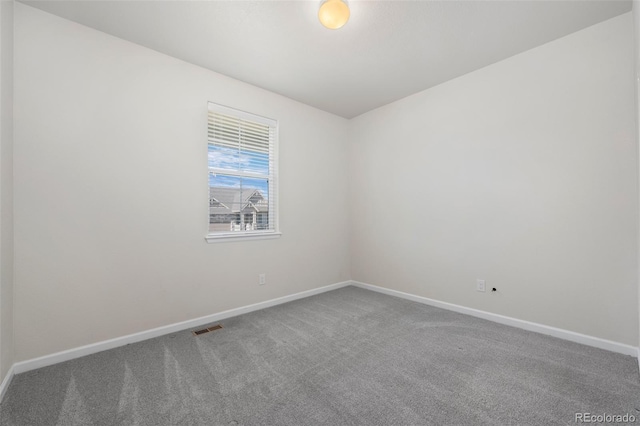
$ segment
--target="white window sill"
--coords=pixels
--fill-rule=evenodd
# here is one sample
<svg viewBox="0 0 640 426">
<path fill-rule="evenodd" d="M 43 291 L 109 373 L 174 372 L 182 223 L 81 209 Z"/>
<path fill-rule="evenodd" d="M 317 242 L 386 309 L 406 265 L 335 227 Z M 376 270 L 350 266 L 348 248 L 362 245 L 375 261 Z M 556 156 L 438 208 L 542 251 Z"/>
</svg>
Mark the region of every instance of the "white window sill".
<svg viewBox="0 0 640 426">
<path fill-rule="evenodd" d="M 279 238 L 282 234 L 281 232 L 235 232 L 231 233 L 208 234 L 205 238 L 206 242 L 209 243 L 227 242 L 236 241 L 254 240 L 273 239 Z"/>
</svg>

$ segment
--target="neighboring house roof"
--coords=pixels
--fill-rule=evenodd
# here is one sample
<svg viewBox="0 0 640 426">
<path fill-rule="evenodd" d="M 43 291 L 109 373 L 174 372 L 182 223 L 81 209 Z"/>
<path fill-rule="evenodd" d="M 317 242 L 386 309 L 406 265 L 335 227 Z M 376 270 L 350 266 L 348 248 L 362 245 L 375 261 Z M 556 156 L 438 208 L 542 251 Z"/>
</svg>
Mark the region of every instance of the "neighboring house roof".
<svg viewBox="0 0 640 426">
<path fill-rule="evenodd" d="M 260 190 L 252 188 L 246 188 L 242 189 L 236 188 L 214 187 L 210 187 L 210 214 L 222 214 L 237 213 L 248 210 L 259 212 L 268 212 L 268 202 Z"/>
</svg>

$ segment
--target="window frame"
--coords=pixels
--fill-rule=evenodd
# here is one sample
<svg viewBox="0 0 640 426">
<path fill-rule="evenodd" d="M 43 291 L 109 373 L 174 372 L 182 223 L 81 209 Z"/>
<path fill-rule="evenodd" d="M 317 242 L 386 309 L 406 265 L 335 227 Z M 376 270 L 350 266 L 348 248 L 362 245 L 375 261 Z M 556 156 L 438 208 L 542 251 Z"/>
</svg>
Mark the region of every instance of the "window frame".
<svg viewBox="0 0 640 426">
<path fill-rule="evenodd" d="M 262 116 L 208 101 L 207 106 L 207 133 L 209 126 L 209 112 L 219 113 L 240 119 L 269 126 L 273 131 L 273 138 L 270 138 L 269 172 L 267 176 L 268 180 L 268 200 L 269 208 L 268 217 L 269 223 L 273 225 L 273 229 L 261 230 L 217 232 L 213 233 L 209 231 L 210 221 L 210 203 L 207 201 L 207 231 L 205 239 L 208 243 L 231 241 L 269 239 L 279 238 L 282 234 L 279 228 L 278 177 L 279 166 L 278 159 L 279 121 L 274 119 Z M 223 169 L 217 169 L 220 175 L 251 178 L 264 178 L 264 174 Z M 207 134 L 207 187 L 208 193 L 207 200 L 210 200 L 209 177 L 212 171 L 208 162 L 208 153 L 209 139 Z"/>
</svg>

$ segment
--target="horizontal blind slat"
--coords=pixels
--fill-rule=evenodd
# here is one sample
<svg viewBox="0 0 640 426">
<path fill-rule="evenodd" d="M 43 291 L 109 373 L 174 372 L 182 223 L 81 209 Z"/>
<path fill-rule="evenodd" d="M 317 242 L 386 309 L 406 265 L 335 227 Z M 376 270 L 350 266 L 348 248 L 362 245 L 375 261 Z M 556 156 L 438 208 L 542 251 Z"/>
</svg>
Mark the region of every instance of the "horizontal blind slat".
<svg viewBox="0 0 640 426">
<path fill-rule="evenodd" d="M 269 126 L 261 125 L 254 125 L 246 121 L 239 120 L 235 121 L 222 120 L 215 116 L 209 116 L 208 122 L 210 127 L 220 128 L 235 129 L 242 129 L 244 132 L 254 134 L 262 134 L 269 133 Z"/>
<path fill-rule="evenodd" d="M 209 123 L 216 123 L 220 126 L 226 126 L 235 127 L 242 126 L 250 130 L 256 131 L 261 130 L 267 129 L 272 126 L 261 123 L 257 123 L 250 121 L 242 119 L 231 117 L 226 115 L 213 112 L 210 112 L 208 119 Z"/>
<path fill-rule="evenodd" d="M 208 122 L 213 125 L 217 127 L 236 128 L 243 128 L 248 132 L 260 134 L 261 133 L 269 132 L 270 126 L 258 123 L 252 123 L 248 121 L 244 120 L 232 119 L 228 119 L 225 117 L 215 113 L 209 115 Z"/>
<path fill-rule="evenodd" d="M 208 130 L 208 135 L 219 138 L 237 138 L 249 140 L 263 141 L 267 142 L 271 139 L 271 135 L 268 133 L 261 134 L 246 132 L 240 131 L 242 130 L 223 128 L 212 128 Z"/>
</svg>

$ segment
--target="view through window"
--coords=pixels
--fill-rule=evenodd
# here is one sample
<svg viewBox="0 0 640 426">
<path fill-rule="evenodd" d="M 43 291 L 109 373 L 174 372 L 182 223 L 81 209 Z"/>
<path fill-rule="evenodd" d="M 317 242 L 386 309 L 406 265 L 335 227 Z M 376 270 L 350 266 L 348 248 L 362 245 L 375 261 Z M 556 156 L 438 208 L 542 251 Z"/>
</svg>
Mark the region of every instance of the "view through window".
<svg viewBox="0 0 640 426">
<path fill-rule="evenodd" d="M 275 200 L 276 193 L 275 178 L 275 145 L 277 123 L 273 120 L 215 104 L 209 102 L 208 111 L 208 157 L 209 179 L 209 233 L 221 236 L 228 234 L 245 234 L 250 235 L 276 231 Z"/>
</svg>

